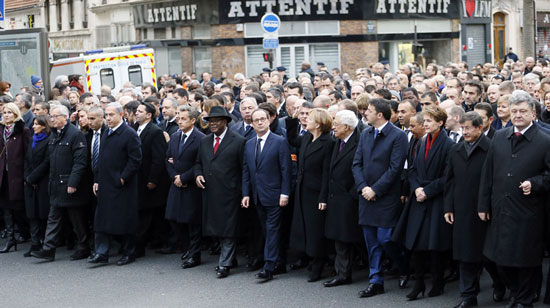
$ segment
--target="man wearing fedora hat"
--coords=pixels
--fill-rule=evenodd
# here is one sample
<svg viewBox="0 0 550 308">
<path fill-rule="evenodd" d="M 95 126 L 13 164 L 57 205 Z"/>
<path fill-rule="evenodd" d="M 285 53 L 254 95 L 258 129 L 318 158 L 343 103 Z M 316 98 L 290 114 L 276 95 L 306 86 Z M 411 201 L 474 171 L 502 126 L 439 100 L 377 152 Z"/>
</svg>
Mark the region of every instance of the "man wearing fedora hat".
<svg viewBox="0 0 550 308">
<path fill-rule="evenodd" d="M 226 126 L 232 120 L 226 109 L 220 106 L 213 106 L 208 116 L 203 118 L 208 121 L 211 133 L 201 140 L 195 168 L 195 177 L 197 186 L 203 190 L 203 235 L 220 238 L 221 251 L 219 261 L 219 265 L 215 268 L 218 279 L 227 277 L 231 268 L 236 262 L 235 252 L 236 248 L 235 238 L 239 235 L 239 212 L 241 197 L 241 190 L 243 155 L 246 139 Z"/>
</svg>

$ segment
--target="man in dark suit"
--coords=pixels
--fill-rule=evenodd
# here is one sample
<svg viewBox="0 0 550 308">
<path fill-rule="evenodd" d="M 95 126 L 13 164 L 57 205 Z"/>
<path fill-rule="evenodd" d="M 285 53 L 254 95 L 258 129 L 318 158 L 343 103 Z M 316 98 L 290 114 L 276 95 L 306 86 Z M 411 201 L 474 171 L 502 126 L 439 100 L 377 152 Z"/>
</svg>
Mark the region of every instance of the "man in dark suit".
<svg viewBox="0 0 550 308">
<path fill-rule="evenodd" d="M 178 125 L 176 120 L 176 116 L 178 105 L 178 101 L 173 98 L 165 98 L 162 103 L 162 112 L 164 119 L 159 126 L 162 130 L 166 132 L 170 136 L 178 130 Z"/>
<path fill-rule="evenodd" d="M 453 225 L 453 259 L 459 261 L 461 302 L 457 307 L 461 308 L 470 307 L 477 307 L 478 286 L 483 263 L 482 251 L 485 238 L 487 223 L 478 219 L 477 210 L 478 192 L 470 188 L 479 187 L 482 168 L 490 145 L 490 140 L 483 132 L 484 121 L 477 111 L 465 113 L 461 120 L 464 141 L 453 146 L 450 151 L 446 170 L 444 214 L 446 222 Z M 492 277 L 494 290 L 493 299 L 498 302 L 504 298 L 505 288 L 498 274 L 495 264 L 491 262 L 485 262 L 485 267 Z M 491 110 L 490 104 L 484 103 L 478 103 L 475 108 L 483 104 Z M 480 109 L 481 113 L 486 112 L 486 108 Z"/>
<path fill-rule="evenodd" d="M 242 195 L 241 190 L 243 155 L 246 139 L 227 127 L 227 123 L 232 119 L 222 106 L 214 106 L 207 117 L 203 118 L 209 122 L 209 128 L 213 132 L 201 140 L 195 168 L 195 179 L 197 186 L 203 190 L 203 233 L 207 236 L 219 237 L 221 248 L 219 264 L 216 268 L 217 278 L 224 278 L 228 276 L 231 268 L 236 260 L 236 237 L 240 235 L 239 228 L 239 207 Z"/>
<path fill-rule="evenodd" d="M 189 239 L 188 254 L 188 258 L 183 259 L 182 268 L 191 268 L 200 265 L 201 261 L 200 247 L 201 235 L 202 205 L 202 191 L 196 186 L 193 170 L 199 148 L 200 141 L 204 138 L 204 134 L 194 127 L 195 123 L 199 117 L 199 113 L 194 107 L 188 106 L 179 106 L 177 119 L 179 130 L 171 136 L 166 155 L 166 166 L 169 176 L 172 181 L 168 196 L 165 218 L 169 220 L 175 240 L 181 242 L 172 244 L 175 246 L 183 242 L 183 238 L 187 233 Z"/>
<path fill-rule="evenodd" d="M 400 177 L 407 154 L 407 137 L 404 132 L 390 123 L 391 111 L 389 102 L 384 99 L 374 99 L 369 102 L 367 113 L 367 120 L 372 127 L 363 131 L 355 156 L 352 169 L 356 184 L 357 191 L 361 194 L 359 205 L 359 223 L 362 227 L 369 256 L 370 270 L 370 279 L 368 287 L 358 294 L 362 297 L 369 297 L 384 293 L 384 287 L 383 270 L 381 266 L 381 259 L 383 250 L 396 262 L 403 276 L 407 275 L 407 269 L 403 254 L 390 241 L 392 233 L 401 212 L 400 193 Z M 407 280 L 403 277 L 399 280 Z"/>
<path fill-rule="evenodd" d="M 136 237 L 136 257 L 144 256 L 145 253 L 146 237 L 151 227 L 155 210 L 163 206 L 165 202 L 165 194 L 164 190 L 166 182 L 165 162 L 164 163 L 167 144 L 162 130 L 151 122 L 156 111 L 154 106 L 149 103 L 141 102 L 136 111 L 136 120 L 139 125 L 137 129 L 137 133 L 140 138 L 142 158 L 138 174 L 139 221 L 138 231 Z"/>
<path fill-rule="evenodd" d="M 497 131 L 492 140 L 482 172 L 478 206 L 479 217 L 484 221 L 489 221 L 483 253 L 488 258 L 496 263 L 507 285 L 510 289 L 513 300 L 509 307 L 531 307 L 536 293 L 544 247 L 545 206 L 550 180 L 550 137 L 535 124 L 535 105 L 528 93 L 521 90 L 515 90 L 509 100 L 511 116 L 513 126 Z"/>
<path fill-rule="evenodd" d="M 290 192 L 290 153 L 289 146 L 285 138 L 270 132 L 269 126 L 270 122 L 270 115 L 265 109 L 257 109 L 252 114 L 253 125 L 257 138 L 251 139 L 246 143 L 243 163 L 242 186 L 242 208 L 248 208 L 252 197 L 256 206 L 265 237 L 264 258 L 265 262 L 263 270 L 255 276 L 266 281 L 271 280 L 279 257 L 279 246 L 281 219 L 281 208 L 288 204 Z"/>
<path fill-rule="evenodd" d="M 327 208 L 325 230 L 325 234 L 328 239 L 334 240 L 336 255 L 334 266 L 337 276 L 333 279 L 324 283 L 325 288 L 351 283 L 354 244 L 362 243 L 361 230 L 358 224 L 358 195 L 350 192 L 355 192 L 355 181 L 349 174 L 360 137 L 357 127 L 359 121 L 355 113 L 349 110 L 342 110 L 337 113 L 333 125 L 334 136 L 338 139 L 334 147 L 330 163 Z"/>
<path fill-rule="evenodd" d="M 83 186 L 87 166 L 86 143 L 85 138 L 81 131 L 69 122 L 69 110 L 64 106 L 53 106 L 50 115 L 53 131 L 48 147 L 49 171 L 49 185 L 50 207 L 43 246 L 41 250 L 31 252 L 31 256 L 49 261 L 54 261 L 57 241 L 60 235 L 63 215 L 65 211 L 73 225 L 78 245 L 75 253 L 70 256 L 71 260 L 78 260 L 86 258 L 89 254 L 88 231 L 85 218 L 88 202 L 86 196 L 88 187 Z"/>
<path fill-rule="evenodd" d="M 482 102 L 483 103 L 479 103 L 474 106 L 474 111 L 478 113 L 481 117 L 483 121 L 483 133 L 490 139 L 492 139 L 496 131 L 491 125 L 491 124 L 494 119 L 493 110 L 490 104 Z"/>
<path fill-rule="evenodd" d="M 263 244 L 262 229 L 257 212 L 255 209 L 256 205 L 252 202 L 248 210 L 244 211 L 245 218 L 244 222 L 247 235 L 247 256 L 248 254 L 247 268 L 251 271 L 259 270 L 262 266 L 262 259 Z M 241 102 L 240 107 L 242 120 L 229 128 L 249 140 L 256 137 L 256 133 L 252 125 L 252 112 L 258 108 L 258 105 L 256 99 L 252 97 L 246 97 Z"/>
<path fill-rule="evenodd" d="M 137 177 L 141 160 L 141 142 L 135 131 L 122 121 L 123 111 L 122 106 L 118 103 L 109 103 L 106 108 L 105 113 L 108 130 L 102 137 L 93 190 L 98 199 L 95 215 L 94 225 L 95 237 L 95 253 L 88 258 L 88 263 L 97 264 L 107 264 L 111 238 L 117 234 L 122 240 L 122 257 L 117 261 L 117 265 L 124 265 L 135 261 L 135 235 L 137 231 L 139 221 L 138 214 L 139 207 L 138 202 L 138 184 Z"/>
</svg>

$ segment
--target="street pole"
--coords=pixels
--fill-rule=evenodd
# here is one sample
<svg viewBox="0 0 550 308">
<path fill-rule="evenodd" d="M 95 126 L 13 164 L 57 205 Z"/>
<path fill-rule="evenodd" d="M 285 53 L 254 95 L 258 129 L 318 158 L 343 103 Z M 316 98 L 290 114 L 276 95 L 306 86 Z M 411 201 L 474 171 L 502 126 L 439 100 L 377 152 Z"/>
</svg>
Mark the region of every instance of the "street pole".
<svg viewBox="0 0 550 308">
<path fill-rule="evenodd" d="M 530 57 L 536 57 L 535 50 L 535 40 L 534 21 L 535 17 L 534 12 L 535 7 L 534 4 L 534 0 L 523 0 L 523 39 L 524 53 L 523 58 Z"/>
</svg>

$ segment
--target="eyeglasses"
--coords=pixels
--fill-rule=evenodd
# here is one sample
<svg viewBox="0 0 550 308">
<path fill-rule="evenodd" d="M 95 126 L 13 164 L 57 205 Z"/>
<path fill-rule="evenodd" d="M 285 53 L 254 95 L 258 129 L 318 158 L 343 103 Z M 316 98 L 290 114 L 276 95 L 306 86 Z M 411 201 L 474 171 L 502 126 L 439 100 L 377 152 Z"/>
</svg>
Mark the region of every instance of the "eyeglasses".
<svg viewBox="0 0 550 308">
<path fill-rule="evenodd" d="M 267 121 L 267 118 L 265 117 L 261 117 L 263 118 L 254 119 L 253 122 L 257 124 L 263 122 Z"/>
<path fill-rule="evenodd" d="M 56 118 L 60 116 L 65 116 L 61 114 L 58 115 L 50 115 L 49 118 L 51 119 Z"/>
</svg>

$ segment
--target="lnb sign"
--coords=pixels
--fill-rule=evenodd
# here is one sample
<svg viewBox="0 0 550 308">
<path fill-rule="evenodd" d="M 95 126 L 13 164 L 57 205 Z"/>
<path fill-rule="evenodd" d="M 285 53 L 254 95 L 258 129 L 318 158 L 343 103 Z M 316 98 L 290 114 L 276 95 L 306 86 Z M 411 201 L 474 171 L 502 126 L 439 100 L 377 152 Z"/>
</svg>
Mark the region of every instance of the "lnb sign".
<svg viewBox="0 0 550 308">
<path fill-rule="evenodd" d="M 262 17 L 261 22 L 261 26 L 264 31 L 268 33 L 273 33 L 277 31 L 280 27 L 281 23 L 280 19 L 277 14 L 271 13 L 267 13 Z"/>
</svg>

